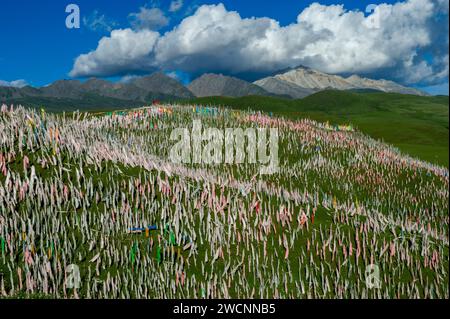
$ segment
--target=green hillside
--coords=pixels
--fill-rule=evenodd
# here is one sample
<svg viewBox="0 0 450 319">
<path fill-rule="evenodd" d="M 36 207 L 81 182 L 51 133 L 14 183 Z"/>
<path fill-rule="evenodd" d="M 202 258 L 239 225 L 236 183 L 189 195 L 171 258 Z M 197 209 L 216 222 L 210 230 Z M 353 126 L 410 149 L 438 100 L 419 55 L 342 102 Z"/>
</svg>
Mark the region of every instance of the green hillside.
<svg viewBox="0 0 450 319">
<path fill-rule="evenodd" d="M 449 163 L 448 151 L 449 135 L 448 125 L 449 107 L 449 96 L 426 97 L 410 95 L 376 92 L 357 92 L 328 90 L 314 94 L 302 99 L 294 100 L 263 96 L 248 96 L 239 98 L 219 97 L 210 97 L 179 101 L 172 99 L 163 99 L 168 101 L 185 104 L 220 105 L 245 110 L 250 109 L 273 113 L 291 118 L 299 118 L 306 117 L 320 121 L 328 121 L 333 124 L 352 124 L 363 132 L 373 137 L 384 141 L 415 157 L 448 167 Z M 87 95 L 81 100 L 48 98 L 42 97 L 32 97 L 16 99 L 7 102 L 39 108 L 43 105 L 49 111 L 56 112 L 80 110 L 85 111 L 107 111 L 142 106 L 143 102 L 133 101 L 128 101 L 91 95 Z"/>
<path fill-rule="evenodd" d="M 94 95 L 88 96 L 88 95 L 81 99 L 60 98 L 46 97 L 25 97 L 6 101 L 7 104 L 22 105 L 29 107 L 36 108 L 44 107 L 49 112 L 70 112 L 78 110 L 85 111 L 103 111 L 126 108 L 142 106 L 142 102 L 116 99 L 105 97 L 99 97 Z"/>
<path fill-rule="evenodd" d="M 170 95 L 155 93 L 149 93 L 145 98 L 145 102 L 138 100 L 122 99 L 104 96 L 92 93 L 86 93 L 81 98 L 77 99 L 61 97 L 31 96 L 13 98 L 2 100 L 0 95 L 0 104 L 2 103 L 28 106 L 26 107 L 39 108 L 44 107 L 49 112 L 69 112 L 78 110 L 83 111 L 107 111 L 132 108 L 141 106 L 150 103 L 154 100 L 167 101 L 171 101 L 177 99 L 176 97 Z"/>
<path fill-rule="evenodd" d="M 186 299 L 242 298 L 349 299 L 449 299 L 448 169 L 404 156 L 391 147 L 358 132 L 335 130 L 316 121 L 294 120 L 241 111 L 239 115 L 228 109 L 199 108 L 195 113 L 190 107 L 162 105 L 123 112 L 66 116 L 59 113 L 47 113 L 21 107 L 0 110 L 0 298 L 115 299 L 181 298 Z M 215 143 L 213 162 L 208 144 L 200 147 L 200 152 L 183 143 L 181 150 L 188 153 L 179 164 L 173 156 L 176 141 L 170 138 L 175 129 L 185 128 L 188 133 L 196 120 L 203 126 L 217 129 L 240 128 L 256 134 L 257 128 L 277 128 L 277 138 L 269 143 L 269 154 L 258 136 L 258 148 L 243 150 L 244 160 L 236 160 L 222 161 L 227 148 Z M 197 137 L 201 145 L 204 137 Z"/>
<path fill-rule="evenodd" d="M 449 0 L 334 1 L 164 0 L 46 0 L 42 1 L 0 0 L 0 179 L 0 314 L 7 319 L 7 313 L 69 313 L 88 316 L 80 303 L 97 304 L 116 314 L 162 319 L 291 318 L 322 314 L 326 309 L 334 315 L 389 315 L 374 303 L 385 303 L 410 319 L 405 310 L 419 314 L 412 302 L 437 315 L 439 304 L 450 300 L 450 185 Z M 360 303 L 361 311 L 351 303 Z"/>
<path fill-rule="evenodd" d="M 185 103 L 223 105 L 238 109 L 251 109 L 271 112 L 293 118 L 306 117 L 316 120 L 339 124 L 352 124 L 364 133 L 393 145 L 412 156 L 448 167 L 449 161 L 448 153 L 449 135 L 449 96 L 440 96 L 428 97 L 388 93 L 362 93 L 330 90 L 320 92 L 298 100 L 292 100 L 269 97 L 251 96 L 239 98 L 215 97 L 200 98 L 182 102 Z"/>
</svg>

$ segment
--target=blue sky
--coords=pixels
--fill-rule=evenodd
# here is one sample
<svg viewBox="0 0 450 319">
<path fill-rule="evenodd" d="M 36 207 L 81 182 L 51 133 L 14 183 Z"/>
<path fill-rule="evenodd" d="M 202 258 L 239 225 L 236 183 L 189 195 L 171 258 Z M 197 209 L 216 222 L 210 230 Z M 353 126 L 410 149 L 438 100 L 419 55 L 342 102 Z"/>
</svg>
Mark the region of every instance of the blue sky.
<svg viewBox="0 0 450 319">
<path fill-rule="evenodd" d="M 338 51 L 334 43 L 310 38 L 306 29 L 297 47 L 291 47 L 290 43 L 296 40 L 295 32 L 284 27 L 297 23 L 297 16 L 308 7 L 311 12 L 305 19 L 310 21 L 317 36 L 327 38 L 327 30 L 316 30 L 321 27 L 317 14 L 335 4 L 343 4 L 346 12 L 364 11 L 369 3 L 378 4 L 382 3 L 395 4 L 395 1 L 318 1 L 322 6 L 312 11 L 310 1 L 291 0 L 275 1 L 238 0 L 206 1 L 186 0 L 175 3 L 169 0 L 152 1 L 132 0 L 123 1 L 89 0 L 56 1 L 52 0 L 2 0 L 0 6 L 0 83 L 23 80 L 34 86 L 42 86 L 58 79 L 76 77 L 102 76 L 113 79 L 145 73 L 158 69 L 178 74 L 186 81 L 204 71 L 228 73 L 246 78 L 268 73 L 284 66 L 290 66 L 298 62 L 332 73 L 345 75 L 355 73 L 376 78 L 386 78 L 417 87 L 428 88 L 434 94 L 448 94 L 448 27 L 443 27 L 448 21 L 448 10 L 432 14 L 442 20 L 426 16 L 417 18 L 417 23 L 412 22 L 408 30 L 418 29 L 417 34 L 425 31 L 435 35 L 439 29 L 442 35 L 427 40 L 417 37 L 416 42 L 405 44 L 404 53 L 412 60 L 404 59 L 388 49 L 378 52 L 372 65 L 358 58 L 358 47 L 349 48 L 342 56 L 327 57 L 329 50 Z M 178 27 L 182 20 L 190 16 L 196 15 L 200 24 L 216 13 L 236 24 L 236 29 L 230 28 L 227 38 L 233 37 L 232 33 L 248 29 L 246 18 L 258 18 L 267 17 L 279 23 L 280 39 L 274 40 L 275 48 L 286 46 L 279 60 L 269 60 L 272 69 L 266 68 L 260 69 L 256 66 L 247 68 L 223 57 L 213 57 L 207 49 L 190 54 L 205 43 L 193 44 L 194 48 L 174 48 L 175 55 L 162 45 L 159 51 L 148 50 L 146 57 L 140 56 L 119 68 L 112 67 L 104 49 L 99 48 L 100 38 L 112 42 L 110 34 L 112 30 L 130 28 L 129 37 L 157 35 L 159 42 L 167 42 L 166 46 L 183 40 L 181 32 L 161 41 L 165 33 Z M 65 8 L 70 3 L 76 3 L 81 9 L 81 29 L 67 29 L 65 23 L 66 15 Z M 163 20 L 152 20 L 154 24 L 145 24 L 144 17 L 137 15 L 143 9 L 162 14 Z M 213 7 L 203 15 L 196 14 L 198 7 L 221 3 L 225 8 Z M 241 39 L 231 39 L 231 44 L 236 46 L 236 51 L 245 51 Z M 327 47 L 310 49 L 303 46 L 309 42 Z M 75 67 L 76 58 L 95 50 L 95 55 L 80 59 Z M 347 29 L 333 30 L 343 36 L 342 43 L 346 42 L 345 34 Z M 237 55 L 234 59 L 245 61 L 254 57 Z M 240 16 L 240 20 L 232 19 L 231 14 L 235 10 Z M 205 63 L 198 63 L 198 70 L 190 68 L 197 60 Z M 253 28 L 265 28 L 262 21 Z M 270 53 L 265 52 L 260 61 L 264 61 Z M 375 36 L 370 44 L 377 48 Z M 358 35 L 349 33 L 357 43 Z M 415 10 L 419 11 L 423 4 L 419 2 Z M 212 39 L 211 48 L 219 39 Z M 250 41 L 258 35 L 249 34 Z M 341 66 L 335 62 L 345 60 Z M 431 0 L 409 0 L 414 2 Z M 115 57 L 122 61 L 122 56 Z M 404 37 L 412 36 L 405 33 Z M 348 67 L 353 65 L 362 67 Z"/>
</svg>

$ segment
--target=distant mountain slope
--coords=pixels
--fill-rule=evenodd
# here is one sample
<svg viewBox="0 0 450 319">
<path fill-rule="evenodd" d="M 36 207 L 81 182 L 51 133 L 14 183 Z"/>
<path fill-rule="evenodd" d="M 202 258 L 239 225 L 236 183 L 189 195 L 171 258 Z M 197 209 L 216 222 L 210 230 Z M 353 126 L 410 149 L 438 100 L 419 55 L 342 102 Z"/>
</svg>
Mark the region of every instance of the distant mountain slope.
<svg viewBox="0 0 450 319">
<path fill-rule="evenodd" d="M 321 72 L 309 68 L 303 67 L 302 67 L 289 71 L 285 73 L 276 75 L 275 78 L 287 82 L 291 83 L 303 88 L 321 90 L 329 88 L 341 90 L 347 90 L 352 89 L 356 87 L 341 77 L 336 75 L 332 75 Z"/>
<path fill-rule="evenodd" d="M 274 94 L 281 95 L 286 95 L 292 98 L 296 99 L 305 97 L 318 91 L 317 90 L 308 88 L 303 88 L 293 83 L 281 80 L 277 78 L 273 77 L 268 77 L 255 82 L 253 83 L 261 87 L 267 91 Z"/>
<path fill-rule="evenodd" d="M 10 87 L 0 86 L 0 101 L 5 101 L 9 99 L 24 97 L 20 89 L 14 87 Z"/>
<path fill-rule="evenodd" d="M 25 97 L 4 101 L 8 104 L 21 105 L 38 109 L 44 107 L 49 112 L 69 112 L 78 110 L 83 111 L 96 111 L 109 110 L 124 109 L 134 107 L 139 107 L 143 105 L 143 103 L 139 101 L 122 100 L 108 97 L 100 96 L 93 94 L 86 94 L 82 99 L 78 99 L 47 97 Z"/>
<path fill-rule="evenodd" d="M 162 100 L 168 100 L 189 99 L 194 97 L 219 96 L 232 97 L 255 96 L 268 96 L 299 99 L 303 98 L 322 90 L 335 89 L 344 91 L 365 92 L 379 91 L 418 95 L 427 95 L 421 91 L 403 86 L 391 81 L 383 80 L 373 80 L 353 75 L 346 78 L 321 72 L 301 66 L 294 69 L 287 69 L 252 83 L 233 77 L 215 74 L 205 74 L 193 81 L 187 88 L 176 80 L 162 73 L 155 73 L 151 75 L 134 79 L 126 83 L 114 83 L 102 79 L 92 78 L 84 82 L 76 80 L 59 80 L 47 86 L 39 88 L 28 86 L 22 88 L 0 87 L 0 103 L 15 101 L 29 101 L 35 103 L 37 98 L 44 98 L 49 103 L 54 105 L 62 99 L 68 99 L 72 103 L 79 100 L 79 108 L 90 107 L 92 99 L 97 102 L 99 107 L 121 104 L 125 101 L 148 103 L 155 99 Z M 112 99 L 118 100 L 112 103 Z M 57 100 L 51 102 L 52 98 Z"/>
<path fill-rule="evenodd" d="M 63 98 L 80 99 L 87 91 L 83 88 L 83 84 L 77 80 L 58 80 L 47 86 L 39 88 L 38 90 L 40 93 L 36 95 L 48 97 Z"/>
<path fill-rule="evenodd" d="M 176 80 L 162 73 L 158 72 L 149 76 L 138 78 L 131 81 L 131 84 L 137 87 L 145 90 L 149 92 L 156 92 L 164 94 L 178 97 L 183 98 L 189 98 L 194 97 L 191 91 L 184 86 Z"/>
<path fill-rule="evenodd" d="M 100 79 L 93 78 L 83 83 L 83 87 L 87 92 L 96 94 L 100 96 L 109 97 L 124 100 L 129 100 L 146 101 L 150 92 L 150 91 L 138 87 L 130 83 L 114 83 Z M 160 92 L 151 92 L 155 94 Z"/>
<path fill-rule="evenodd" d="M 253 83 L 260 86 L 269 92 L 279 94 L 283 94 L 288 95 L 294 98 L 303 97 L 320 90 L 329 89 L 345 90 L 366 89 L 376 90 L 386 92 L 419 95 L 426 95 L 426 93 L 416 89 L 403 86 L 392 81 L 382 80 L 374 80 L 353 75 L 346 78 L 336 75 L 328 74 L 302 66 L 295 69 L 290 69 L 286 72 L 277 74 L 273 76 L 264 78 Z"/>
<path fill-rule="evenodd" d="M 216 74 L 205 74 L 191 82 L 188 86 L 189 89 L 196 97 L 216 96 L 241 97 L 251 95 L 271 95 L 266 90 L 256 85 L 237 78 Z"/>
<path fill-rule="evenodd" d="M 50 104 L 54 105 L 60 102 L 64 105 L 79 103 L 80 109 L 92 107 L 92 101 L 96 101 L 99 107 L 115 105 L 125 105 L 124 101 L 137 101 L 141 103 L 150 103 L 153 99 L 164 100 L 170 100 L 191 98 L 195 97 L 189 90 L 176 80 L 161 73 L 156 73 L 148 76 L 135 79 L 129 83 L 114 83 L 102 79 L 92 78 L 83 83 L 77 80 L 59 80 L 40 88 L 35 88 L 28 86 L 22 88 L 4 87 L 0 87 L 0 102 L 27 101 L 33 105 L 38 101 L 45 101 Z"/>
<path fill-rule="evenodd" d="M 358 88 L 364 88 L 378 90 L 386 92 L 406 94 L 420 95 L 423 96 L 427 95 L 427 94 L 419 90 L 412 88 L 403 86 L 399 84 L 392 81 L 384 80 L 375 80 L 361 77 L 357 75 L 353 75 L 345 79 L 351 84 Z"/>
<path fill-rule="evenodd" d="M 3 101 L 10 99 L 17 98 L 21 98 L 29 96 L 37 96 L 42 94 L 40 90 L 32 87 L 30 86 L 22 87 L 24 88 L 8 87 L 0 86 L 0 102 Z"/>
</svg>

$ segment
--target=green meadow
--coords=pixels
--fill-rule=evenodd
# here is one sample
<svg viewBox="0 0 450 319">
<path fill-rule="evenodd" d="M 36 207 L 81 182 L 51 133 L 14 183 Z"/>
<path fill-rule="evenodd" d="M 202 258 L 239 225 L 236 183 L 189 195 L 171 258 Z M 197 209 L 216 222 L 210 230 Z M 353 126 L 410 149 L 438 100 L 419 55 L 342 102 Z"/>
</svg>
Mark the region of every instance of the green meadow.
<svg viewBox="0 0 450 319">
<path fill-rule="evenodd" d="M 332 124 L 351 124 L 364 133 L 399 148 L 404 153 L 432 163 L 448 167 L 449 163 L 448 151 L 449 137 L 449 96 L 420 96 L 369 91 L 347 91 L 325 90 L 301 99 L 293 100 L 282 98 L 262 96 L 248 96 L 239 98 L 221 97 L 209 97 L 186 100 L 175 100 L 170 102 L 175 103 L 225 106 L 242 110 L 252 109 L 282 115 L 293 119 L 306 118 L 324 122 L 328 121 Z M 142 102 L 121 100 L 93 95 L 87 95 L 81 100 L 42 98 L 25 98 L 9 102 L 37 108 L 44 106 L 47 111 L 54 112 L 69 112 L 77 110 L 83 111 L 102 112 L 142 106 Z"/>
<path fill-rule="evenodd" d="M 262 298 L 448 298 L 448 170 L 403 156 L 390 146 L 376 141 L 358 131 L 340 131 L 318 122 L 290 118 L 320 116 L 332 123 L 349 121 L 339 117 L 338 92 L 333 100 L 337 107 L 324 108 L 319 98 L 334 93 L 325 92 L 314 96 L 301 112 L 279 100 L 274 99 L 280 117 L 244 111 L 203 107 L 193 111 L 191 107 L 164 105 L 118 112 L 73 113 L 69 114 L 47 113 L 20 107 L 0 114 L 0 298 Z M 201 120 L 204 127 L 279 128 L 279 172 L 260 176 L 258 163 L 216 164 L 175 164 L 168 156 L 174 142 L 168 137 L 175 128 L 190 127 L 194 120 Z M 370 119 L 370 109 L 377 110 L 371 103 L 360 102 L 373 95 L 347 93 L 347 114 L 351 114 L 351 97 L 359 98 L 360 112 L 353 113 L 355 119 Z M 249 108 L 271 112 L 270 105 L 256 104 L 259 98 L 249 97 L 244 99 L 222 99 L 229 104 L 244 101 Z M 69 264 L 79 267 L 79 288 L 68 287 Z M 377 265 L 379 288 L 371 287 L 367 271 Z M 202 104 L 219 103 L 212 99 Z M 235 104 L 231 108 L 245 108 Z M 356 121 L 350 121 L 361 130 Z"/>
<path fill-rule="evenodd" d="M 371 92 L 355 92 L 330 90 L 317 93 L 302 99 L 294 100 L 256 96 L 251 96 L 239 98 L 213 97 L 200 98 L 182 102 L 192 104 L 203 104 L 229 106 L 236 109 L 250 109 L 273 113 L 295 119 L 306 118 L 324 122 L 328 121 L 332 124 L 351 124 L 359 130 L 372 137 L 390 144 L 398 148 L 403 152 L 417 158 L 448 167 L 449 163 L 448 151 L 449 139 L 449 96 L 442 96 L 426 97 L 391 93 Z"/>
</svg>

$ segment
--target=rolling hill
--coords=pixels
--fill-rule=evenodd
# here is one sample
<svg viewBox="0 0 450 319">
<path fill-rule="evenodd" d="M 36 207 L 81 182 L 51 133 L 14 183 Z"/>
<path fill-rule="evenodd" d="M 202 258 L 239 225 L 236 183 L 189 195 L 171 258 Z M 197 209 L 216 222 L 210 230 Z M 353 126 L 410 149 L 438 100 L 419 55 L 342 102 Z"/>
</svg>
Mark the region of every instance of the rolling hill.
<svg viewBox="0 0 450 319">
<path fill-rule="evenodd" d="M 311 95 L 302 99 L 293 100 L 270 97 L 249 96 L 238 98 L 214 97 L 199 98 L 182 102 L 186 103 L 218 105 L 228 106 L 237 109 L 250 109 L 271 112 L 291 118 L 299 118 L 306 117 L 316 120 L 340 124 L 352 124 L 363 132 L 377 139 L 382 140 L 397 147 L 402 151 L 418 158 L 449 167 L 449 159 L 448 155 L 449 133 L 449 96 L 420 96 L 391 93 L 373 92 L 368 93 L 331 90 L 326 90 Z"/>
<path fill-rule="evenodd" d="M 334 123 L 351 123 L 365 133 L 375 138 L 383 140 L 396 146 L 402 151 L 425 160 L 447 166 L 449 162 L 448 155 L 448 97 L 438 97 L 381 92 L 383 85 L 390 85 L 394 88 L 393 82 L 369 80 L 353 76 L 344 81 L 340 77 L 334 76 L 324 82 L 338 86 L 343 90 L 313 89 L 316 79 L 310 74 L 309 80 L 301 85 L 311 84 L 309 88 L 302 88 L 296 84 L 276 78 L 288 74 L 292 70 L 261 81 L 273 88 L 271 93 L 258 86 L 239 79 L 218 75 L 204 75 L 190 84 L 188 89 L 175 80 L 161 73 L 157 73 L 133 80 L 128 83 L 114 83 L 99 79 L 90 79 L 84 83 L 73 80 L 62 80 L 41 88 L 26 87 L 22 88 L 0 87 L 0 103 L 17 104 L 38 108 L 44 107 L 49 111 L 56 112 L 80 110 L 85 111 L 101 111 L 137 107 L 156 99 L 169 102 L 173 102 L 224 105 L 239 109 L 252 109 L 282 114 L 293 118 L 304 117 Z M 285 96 L 302 96 L 302 100 L 276 97 L 274 91 L 278 94 L 285 92 Z M 222 97 L 209 97 L 193 98 L 194 94 L 201 96 L 218 94 Z M 354 85 L 347 85 L 350 78 Z M 360 88 L 366 82 L 366 88 Z"/>
<path fill-rule="evenodd" d="M 0 298 L 105 299 L 139 299 L 162 298 L 202 299 L 281 298 L 366 299 L 370 298 L 401 299 L 426 298 L 449 299 L 449 266 L 448 169 L 414 159 L 357 131 L 337 129 L 313 120 L 282 118 L 248 111 L 236 112 L 227 108 L 189 107 L 162 104 L 157 106 L 113 113 L 105 112 L 73 116 L 35 111 L 22 107 L 0 108 Z M 197 164 L 189 155 L 180 162 L 174 160 L 174 140 L 171 133 L 184 127 L 185 135 L 194 121 L 200 121 L 205 128 L 241 128 L 255 135 L 275 127 L 277 137 L 269 142 L 269 162 L 265 159 L 267 140 L 258 134 L 258 147 L 242 151 L 244 160 L 223 161 L 221 144 L 214 148 L 214 161 L 209 161 L 210 145 L 202 145 L 200 153 L 183 142 L 184 151 L 202 156 Z M 394 96 L 363 96 L 339 92 L 322 92 L 311 96 L 308 108 L 318 107 L 339 115 L 339 103 L 325 104 L 343 97 L 350 106 L 365 103 L 357 115 L 384 111 L 378 100 L 391 98 L 390 108 L 405 114 L 423 109 L 418 100 L 410 110 L 411 101 Z M 368 286 L 367 273 L 375 269 L 381 270 L 374 287 Z M 426 107 L 436 107 L 442 100 L 426 100 Z M 276 170 L 260 174 L 267 164 Z M 232 142 L 231 151 L 237 155 L 239 146 Z M 249 97 L 242 100 L 257 102 L 258 98 Z"/>
</svg>

